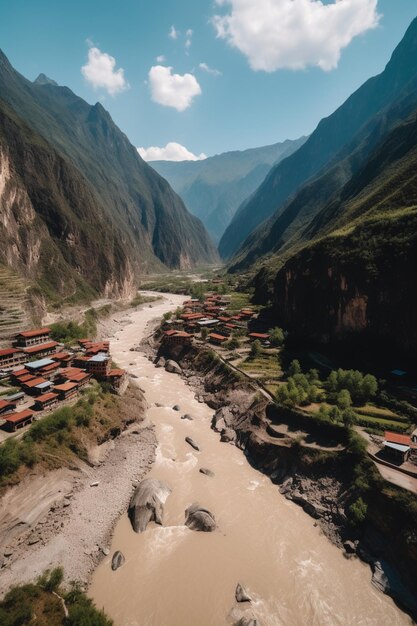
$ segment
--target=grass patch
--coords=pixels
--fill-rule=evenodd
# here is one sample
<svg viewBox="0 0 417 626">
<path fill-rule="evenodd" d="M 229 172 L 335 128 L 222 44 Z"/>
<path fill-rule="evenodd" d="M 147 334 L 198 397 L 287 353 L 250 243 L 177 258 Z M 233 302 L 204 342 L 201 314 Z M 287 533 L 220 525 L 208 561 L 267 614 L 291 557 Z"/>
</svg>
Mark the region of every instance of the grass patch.
<svg viewBox="0 0 417 626">
<path fill-rule="evenodd" d="M 12 587 L 0 603 L 0 623 L 4 626 L 33 626 L 37 624 L 41 626 L 112 626 L 113 622 L 105 616 L 104 612 L 98 610 L 92 601 L 74 584 L 69 592 L 64 592 L 60 587 L 63 577 L 63 568 L 55 568 L 52 572 L 47 571 L 34 583 Z M 64 600 L 69 614 L 66 618 L 61 598 Z"/>
<path fill-rule="evenodd" d="M 133 421 L 142 411 L 141 399 L 136 389 L 128 389 L 124 396 L 119 397 L 106 390 L 96 382 L 90 387 L 85 389 L 81 397 L 74 405 L 60 408 L 32 424 L 22 438 L 6 440 L 0 447 L 0 489 L 17 483 L 28 468 L 38 465 L 47 470 L 73 464 L 78 459 L 85 460 L 88 456 L 88 451 L 91 446 L 96 445 L 117 434 L 129 421 Z"/>
</svg>

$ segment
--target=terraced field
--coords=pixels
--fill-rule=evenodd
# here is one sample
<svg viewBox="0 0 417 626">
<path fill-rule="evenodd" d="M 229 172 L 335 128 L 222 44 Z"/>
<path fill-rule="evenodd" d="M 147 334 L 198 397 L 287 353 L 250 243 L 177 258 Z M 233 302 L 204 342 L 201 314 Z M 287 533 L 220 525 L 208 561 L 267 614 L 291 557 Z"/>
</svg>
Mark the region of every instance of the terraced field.
<svg viewBox="0 0 417 626">
<path fill-rule="evenodd" d="M 30 326 L 31 322 L 29 311 L 27 292 L 27 286 L 21 277 L 7 267 L 0 265 L 0 347 L 7 347 L 15 334 L 21 330 Z"/>
</svg>

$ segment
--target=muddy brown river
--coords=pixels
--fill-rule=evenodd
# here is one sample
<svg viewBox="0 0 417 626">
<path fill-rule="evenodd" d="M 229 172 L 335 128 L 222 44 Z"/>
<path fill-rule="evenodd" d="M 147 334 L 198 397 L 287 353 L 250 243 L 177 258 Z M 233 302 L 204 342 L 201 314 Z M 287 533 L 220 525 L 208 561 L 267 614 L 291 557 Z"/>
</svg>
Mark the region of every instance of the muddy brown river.
<svg viewBox="0 0 417 626">
<path fill-rule="evenodd" d="M 236 623 L 241 616 L 254 614 L 262 626 L 349 626 L 392 626 L 413 623 L 391 600 L 372 587 L 370 568 L 357 560 L 345 560 L 341 551 L 331 544 L 303 511 L 283 497 L 269 479 L 251 467 L 242 452 L 232 445 L 220 442 L 219 437 L 209 426 L 214 411 L 195 400 L 192 390 L 178 376 L 156 368 L 141 353 L 128 351 L 144 335 L 146 322 L 182 303 L 183 296 L 169 296 L 163 303 L 130 314 L 130 323 L 120 327 L 111 340 L 111 352 L 119 364 L 138 376 L 138 382 L 145 391 L 149 406 L 148 417 L 155 425 L 158 442 L 157 457 L 149 476 L 165 481 L 173 490 L 165 505 L 164 526 L 150 524 L 143 534 L 134 534 L 126 513 L 118 522 L 114 531 L 110 555 L 104 559 L 94 574 L 89 592 L 97 604 L 114 619 L 116 626 L 219 626 Z M 219 528 L 213 533 L 194 532 L 184 526 L 184 511 L 192 502 L 198 502 L 214 514 Z M 238 582 L 246 587 L 253 599 L 251 604 L 237 605 L 233 593 Z M 114 550 L 122 550 L 127 562 L 114 573 L 109 565 Z M 187 435 L 191 437 L 202 447 L 200 453 L 193 450 L 184 440 Z M 216 472 L 214 479 L 199 473 L 200 466 Z M 193 421 L 180 419 L 185 412 L 193 415 Z M 171 409 L 176 404 L 181 405 L 180 413 Z"/>
</svg>

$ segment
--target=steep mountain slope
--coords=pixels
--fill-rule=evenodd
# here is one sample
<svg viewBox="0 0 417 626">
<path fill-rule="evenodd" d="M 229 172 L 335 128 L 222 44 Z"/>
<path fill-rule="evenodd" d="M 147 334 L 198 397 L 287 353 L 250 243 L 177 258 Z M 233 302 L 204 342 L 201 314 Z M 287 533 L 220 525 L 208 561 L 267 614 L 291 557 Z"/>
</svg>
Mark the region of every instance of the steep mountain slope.
<svg viewBox="0 0 417 626">
<path fill-rule="evenodd" d="M 380 143 L 361 170 L 356 173 L 340 192 L 340 200 L 329 204 L 309 226 L 309 235 L 317 240 L 291 257 L 277 274 L 274 285 L 274 302 L 279 320 L 302 336 L 326 342 L 335 339 L 345 339 L 357 334 L 378 342 L 384 341 L 387 350 L 391 348 L 412 355 L 417 348 L 417 281 L 415 269 L 417 265 L 417 109 L 407 121 L 397 126 L 384 141 Z"/>
<path fill-rule="evenodd" d="M 238 207 L 244 199 L 251 195 L 263 180 L 272 166 L 291 154 L 305 142 L 306 137 L 295 140 L 289 140 L 269 146 L 241 151 L 236 151 L 224 153 L 199 161 L 184 161 L 180 162 L 160 161 L 151 162 L 151 166 L 169 182 L 173 188 L 182 198 L 185 204 L 192 214 L 200 218 L 215 241 L 218 242 Z"/>
<path fill-rule="evenodd" d="M 77 169 L 61 156 L 37 133 L 32 130 L 0 99 L 0 203 L 1 211 L 0 234 L 0 260 L 40 286 L 45 295 L 83 293 L 91 295 L 95 292 L 111 293 L 117 285 L 116 292 L 122 295 L 127 290 L 132 279 L 132 266 L 123 251 L 122 243 L 108 227 L 99 205 L 90 186 Z"/>
<path fill-rule="evenodd" d="M 237 270 L 250 265 L 267 254 L 274 254 L 281 259 L 286 259 L 309 240 L 332 229 L 333 225 L 329 217 L 329 207 L 336 206 L 343 201 L 345 184 L 358 172 L 364 168 L 369 157 L 379 144 L 385 140 L 396 126 L 406 119 L 417 106 L 417 84 L 415 89 L 389 107 L 373 117 L 355 136 L 332 161 L 323 173 L 305 184 L 282 209 L 261 225 L 249 236 L 233 259 L 231 269 Z"/>
<path fill-rule="evenodd" d="M 411 24 L 403 39 L 394 52 L 384 71 L 379 75 L 370 79 L 348 98 L 346 102 L 330 116 L 322 120 L 314 132 L 300 149 L 272 169 L 262 184 L 249 200 L 242 204 L 220 241 L 219 249 L 222 256 L 228 258 L 234 254 L 253 230 L 263 221 L 273 214 L 278 218 L 290 198 L 304 183 L 324 170 L 344 147 L 375 115 L 391 105 L 401 94 L 404 98 L 408 91 L 414 90 L 417 83 L 417 67 L 415 61 L 417 53 L 417 18 Z"/>
<path fill-rule="evenodd" d="M 144 162 L 101 105 L 90 106 L 65 87 L 60 87 L 42 75 L 32 84 L 14 70 L 4 55 L 0 52 L 0 90 L 4 120 L 2 143 L 14 181 L 18 181 L 21 193 L 30 199 L 34 213 L 31 217 L 47 231 L 51 247 L 58 246 L 61 255 L 72 269 L 68 276 L 63 274 L 56 280 L 68 294 L 67 279 L 75 274 L 88 282 L 93 288 L 110 294 L 131 291 L 139 273 L 164 267 L 187 268 L 199 263 L 209 263 L 217 260 L 217 253 L 201 222 L 187 211 L 183 203 L 166 181 Z M 33 256 L 36 272 L 49 277 L 44 256 Z M 19 211 L 25 214 L 24 200 L 20 207 L 14 200 L 13 213 L 17 222 L 21 222 Z M 3 246 L 3 254 L 9 263 L 13 263 L 14 247 Z M 22 240 L 30 235 L 22 227 Z M 37 159 L 46 166 L 37 168 Z M 29 142 L 29 150 L 25 149 L 25 142 Z M 28 161 L 31 153 L 32 167 Z"/>
</svg>

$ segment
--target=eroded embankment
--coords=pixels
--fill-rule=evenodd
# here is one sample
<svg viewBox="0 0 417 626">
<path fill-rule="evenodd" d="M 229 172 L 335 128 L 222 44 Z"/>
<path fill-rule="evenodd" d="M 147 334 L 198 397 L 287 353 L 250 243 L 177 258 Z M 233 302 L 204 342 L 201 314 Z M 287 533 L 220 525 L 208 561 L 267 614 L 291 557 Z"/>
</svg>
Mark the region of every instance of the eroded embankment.
<svg viewBox="0 0 417 626">
<path fill-rule="evenodd" d="M 417 544 L 415 535 L 416 503 L 412 495 L 383 481 L 368 458 L 360 439 L 340 426 L 329 423 L 314 422 L 300 411 L 277 406 L 263 395 L 255 383 L 231 369 L 212 350 L 193 348 L 167 348 L 159 345 L 157 332 L 154 340 L 149 340 L 146 347 L 149 357 L 155 359 L 158 366 L 164 366 L 169 358 L 180 365 L 179 372 L 195 392 L 197 398 L 216 410 L 212 425 L 220 434 L 222 441 L 233 443 L 243 450 L 249 463 L 270 477 L 284 496 L 301 506 L 305 512 L 313 517 L 329 539 L 340 547 L 344 548 L 346 557 L 357 556 L 372 566 L 374 584 L 413 614 L 417 616 L 417 583 L 415 575 L 417 568 Z M 367 511 L 364 520 L 360 519 L 358 503 L 362 498 L 366 501 Z"/>
<path fill-rule="evenodd" d="M 4 593 L 11 585 L 31 581 L 46 569 L 63 565 L 67 581 L 76 580 L 86 584 L 90 574 L 107 551 L 113 528 L 121 512 L 125 510 L 131 494 L 132 484 L 145 476 L 154 461 L 156 444 L 154 429 L 145 422 L 146 404 L 142 392 L 136 387 L 131 386 L 123 397 L 106 398 L 107 407 L 103 405 L 78 438 L 79 444 L 84 444 L 86 456 L 82 458 L 49 445 L 54 456 L 49 467 L 45 463 L 49 453 L 31 469 L 23 468 L 19 476 L 20 482 L 4 491 L 0 505 L 0 546 L 1 562 L 0 593 Z M 75 427 L 70 435 L 75 437 Z"/>
</svg>

